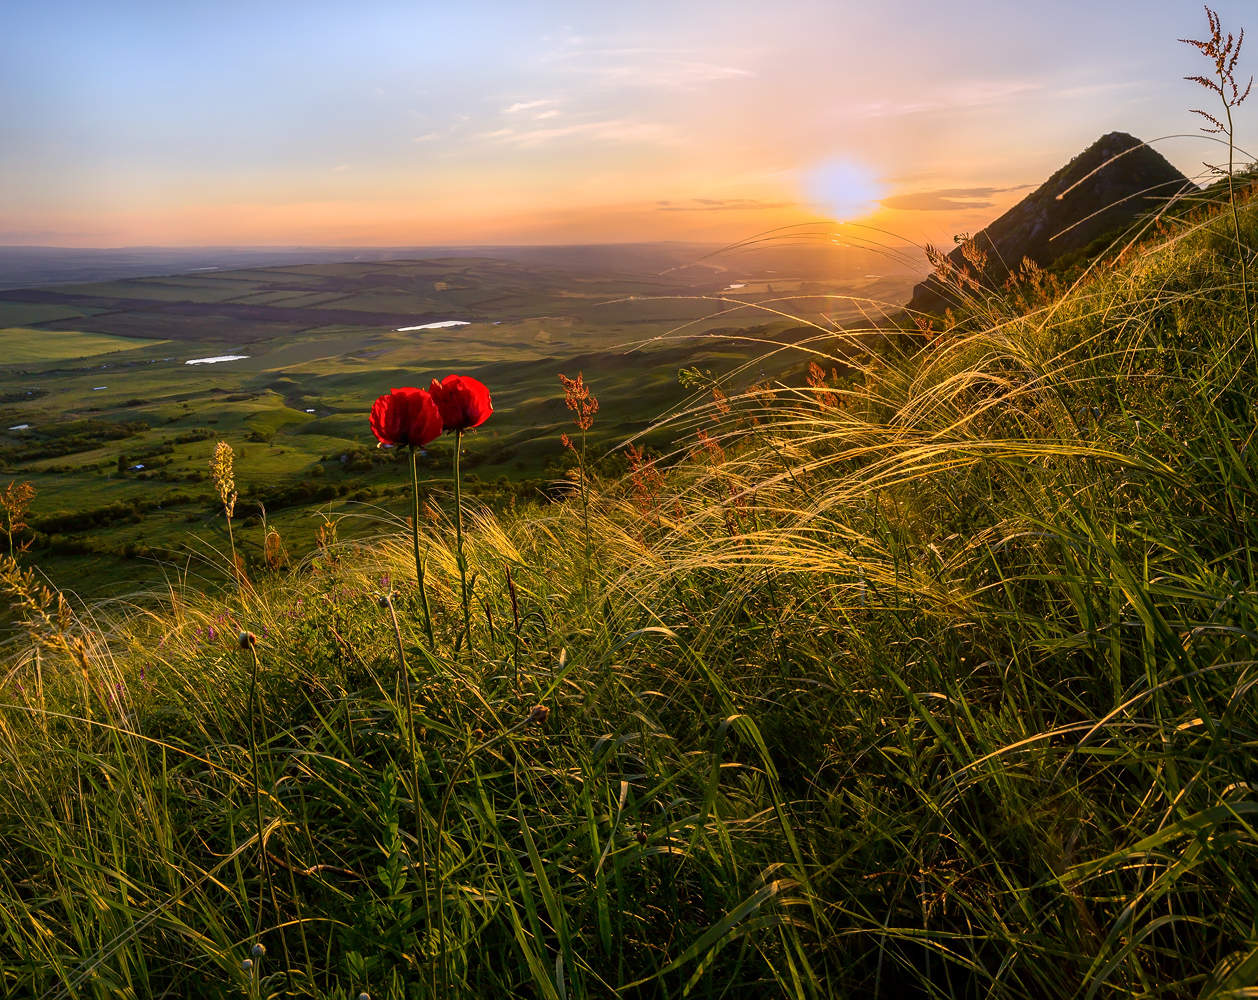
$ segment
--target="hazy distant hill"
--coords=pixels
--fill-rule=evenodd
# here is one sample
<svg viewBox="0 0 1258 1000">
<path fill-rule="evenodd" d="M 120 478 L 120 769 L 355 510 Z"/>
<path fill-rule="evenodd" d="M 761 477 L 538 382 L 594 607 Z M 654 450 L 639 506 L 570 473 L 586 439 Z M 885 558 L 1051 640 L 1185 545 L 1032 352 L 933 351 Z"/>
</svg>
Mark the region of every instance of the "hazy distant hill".
<svg viewBox="0 0 1258 1000">
<path fill-rule="evenodd" d="M 1141 216 L 1159 208 L 1176 195 L 1197 187 L 1157 152 L 1127 133 L 1113 132 L 1103 136 L 1051 176 L 1045 183 L 974 237 L 977 244 L 989 257 L 984 277 L 989 285 L 998 286 L 1026 257 L 1045 267 L 1109 234 L 1117 234 Z M 916 286 L 908 308 L 926 312 L 939 312 L 953 303 L 949 292 L 932 276 Z M 947 256 L 956 267 L 965 266 L 960 246 Z"/>
</svg>

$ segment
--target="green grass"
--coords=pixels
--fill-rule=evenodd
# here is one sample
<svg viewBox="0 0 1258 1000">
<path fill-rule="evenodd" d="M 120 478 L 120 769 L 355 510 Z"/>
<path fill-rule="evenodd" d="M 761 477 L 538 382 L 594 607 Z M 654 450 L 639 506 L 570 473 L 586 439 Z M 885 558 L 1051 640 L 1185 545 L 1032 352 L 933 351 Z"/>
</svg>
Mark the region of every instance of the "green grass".
<svg viewBox="0 0 1258 1000">
<path fill-rule="evenodd" d="M 620 292 L 685 292 L 684 286 L 636 279 L 619 282 L 489 260 L 328 265 L 322 275 L 302 269 L 230 272 L 61 287 L 51 292 L 81 304 L 86 293 L 97 310 L 116 304 L 99 322 L 127 335 L 125 356 L 21 360 L 1 366 L 0 481 L 31 479 L 39 489 L 31 514 L 39 524 L 119 501 L 145 499 L 115 532 L 83 527 L 44 532 L 36 544 L 38 562 L 53 582 L 87 596 L 110 596 L 119 575 L 142 586 L 164 586 L 164 570 L 151 556 L 179 564 L 186 556 L 185 519 L 204 519 L 213 512 L 205 465 L 213 442 L 174 443 L 181 435 L 209 433 L 250 451 L 242 470 L 243 502 L 252 513 L 260 502 L 296 529 L 292 544 L 301 551 L 313 543 L 312 515 L 321 504 L 288 489 L 304 482 L 335 486 L 338 501 L 352 496 L 402 511 L 406 499 L 386 496 L 383 470 L 342 467 L 338 456 L 374 448 L 363 404 L 394 385 L 420 383 L 457 367 L 493 384 L 499 415 L 480 433 L 475 470 L 485 483 L 507 477 L 514 493 L 534 498 L 560 467 L 565 410 L 555 396 L 556 372 L 585 370 L 605 404 L 594 447 L 603 450 L 642 430 L 649 418 L 677 404 L 676 372 L 692 363 L 721 371 L 757 356 L 760 345 L 686 339 L 713 328 L 736 328 L 761 319 L 755 313 L 715 316 L 689 326 L 695 313 L 710 314 L 710 304 L 680 299 L 623 301 Z M 499 320 L 453 329 L 395 333 L 393 325 L 329 325 L 317 307 L 294 310 L 269 338 L 245 321 L 231 321 L 222 329 L 240 330 L 245 342 L 201 341 L 219 301 L 240 302 L 241 288 L 287 306 L 289 295 L 333 297 L 337 308 L 384 283 L 411 316 L 420 315 L 434 279 L 458 286 Z M 66 427 L 84 419 L 148 424 L 148 428 L 125 438 L 80 439 L 70 452 L 60 440 Z M 70 343 L 84 334 L 34 328 L 25 343 Z M 186 366 L 188 358 L 244 353 L 249 359 L 210 367 Z M 132 335 L 144 329 L 172 339 L 146 342 Z M 83 573 L 84 549 L 97 556 L 90 574 Z M 572 311 L 555 311 L 573 289 Z M 21 424 L 35 429 L 5 435 L 3 428 Z M 170 299 L 181 300 L 178 312 L 166 312 Z M 366 526 L 352 521 L 348 534 Z"/>
<path fill-rule="evenodd" d="M 47 331 L 20 327 L 0 328 L 0 356 L 4 357 L 6 364 L 45 364 L 50 361 L 82 358 L 162 344 L 163 341 L 143 340 L 76 331 Z"/>
<path fill-rule="evenodd" d="M 86 307 L 69 307 L 58 305 L 35 303 L 5 301 L 0 303 L 0 327 L 21 327 L 33 324 L 61 320 L 78 320 L 90 315 L 97 311 Z"/>
<path fill-rule="evenodd" d="M 613 997 L 1241 997 L 1258 985 L 1258 660 L 1258 479 L 1252 470 L 1258 384 L 1227 227 L 1193 222 L 1062 294 L 985 298 L 925 348 L 869 356 L 852 376 L 818 386 L 759 375 L 759 359 L 725 378 L 723 399 L 701 381 L 651 433 L 668 447 L 657 466 L 591 482 L 588 529 L 579 503 L 467 509 L 467 556 L 474 583 L 472 635 L 462 637 L 446 440 L 434 444 L 421 469 L 432 516 L 421 518 L 427 592 L 417 592 L 409 531 L 396 513 L 340 502 L 338 532 L 291 567 L 268 572 L 256 555 L 261 526 L 236 519 L 236 542 L 253 548 L 242 587 L 203 596 L 228 563 L 222 513 L 193 523 L 195 558 L 166 567 L 167 588 L 135 602 L 62 608 L 8 563 L 3 576 L 27 623 L 2 675 L 0 817 L 0 991 L 16 996 Z M 547 412 L 541 363 L 481 368 L 504 406 L 466 446 L 468 458 L 502 444 Z M 823 330 L 787 354 L 837 366 L 843 345 Z M 273 445 L 245 443 L 237 478 L 270 477 Z M 350 403 L 357 373 L 317 387 Z M 372 470 L 368 480 L 406 483 L 397 463 Z M 257 634 L 257 661 L 236 642 L 241 628 Z M 304 435 L 274 426 L 283 448 Z M 605 400 L 596 430 L 618 419 Z"/>
</svg>

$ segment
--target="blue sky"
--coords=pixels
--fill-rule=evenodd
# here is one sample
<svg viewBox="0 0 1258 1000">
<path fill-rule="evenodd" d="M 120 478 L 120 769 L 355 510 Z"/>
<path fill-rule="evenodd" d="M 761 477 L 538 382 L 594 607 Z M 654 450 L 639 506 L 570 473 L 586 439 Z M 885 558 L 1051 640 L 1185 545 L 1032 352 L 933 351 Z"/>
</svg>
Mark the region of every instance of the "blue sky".
<svg viewBox="0 0 1258 1000">
<path fill-rule="evenodd" d="M 772 223 L 869 212 L 910 237 L 927 238 L 979 226 L 1101 133 L 1119 128 L 1148 139 L 1197 129 L 1188 109 L 1209 96 L 1181 79 L 1202 64 L 1176 37 L 1204 32 L 1205 14 L 1192 2 L 1033 3 L 903 0 L 758 3 L 378 3 L 19 3 L 0 10 L 0 242 L 68 245 L 513 242 L 735 238 Z M 1161 142 L 1157 147 L 1188 173 L 1214 154 L 1204 139 Z M 1239 29 L 1255 9 L 1251 3 L 1219 3 L 1225 26 Z M 1238 118 L 1238 140 L 1255 144 L 1253 106 Z"/>
</svg>

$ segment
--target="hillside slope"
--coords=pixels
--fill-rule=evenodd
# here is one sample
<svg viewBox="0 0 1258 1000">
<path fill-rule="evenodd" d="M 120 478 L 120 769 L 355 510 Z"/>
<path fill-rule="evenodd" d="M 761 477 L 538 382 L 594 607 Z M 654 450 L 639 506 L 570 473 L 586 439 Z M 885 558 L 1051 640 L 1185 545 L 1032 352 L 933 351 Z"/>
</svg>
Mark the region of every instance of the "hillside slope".
<svg viewBox="0 0 1258 1000">
<path fill-rule="evenodd" d="M 1053 174 L 1033 192 L 973 237 L 975 246 L 988 257 L 979 279 L 988 287 L 997 289 L 1026 258 L 1045 268 L 1069 253 L 1086 248 L 1102 237 L 1121 233 L 1140 217 L 1157 210 L 1175 197 L 1196 190 L 1196 186 L 1158 153 L 1127 133 L 1113 132 L 1103 136 Z M 920 312 L 941 313 L 945 307 L 960 305 L 955 291 L 932 276 L 917 285 L 907 308 Z M 946 257 L 953 268 L 971 267 L 959 246 Z"/>
<path fill-rule="evenodd" d="M 171 585 L 164 610 L 68 609 L 8 559 L 0 575 L 27 618 L 27 642 L 9 652 L 0 711 L 0 851 L 0 993 L 13 996 L 618 997 L 1238 997 L 1258 976 L 1258 701 L 1258 487 L 1252 467 L 1257 379 L 1228 230 L 1210 221 L 987 330 L 936 339 L 915 354 L 875 358 L 842 383 L 827 371 L 843 352 L 816 341 L 809 385 L 752 383 L 752 373 L 700 393 L 664 430 L 678 443 L 666 462 L 636 462 L 622 482 L 589 482 L 588 500 L 467 516 L 467 561 L 475 580 L 470 642 L 461 640 L 455 530 L 437 509 L 423 519 L 426 589 L 417 590 L 410 535 L 394 521 L 370 541 L 326 543 L 294 572 L 257 578 L 216 600 Z"/>
</svg>

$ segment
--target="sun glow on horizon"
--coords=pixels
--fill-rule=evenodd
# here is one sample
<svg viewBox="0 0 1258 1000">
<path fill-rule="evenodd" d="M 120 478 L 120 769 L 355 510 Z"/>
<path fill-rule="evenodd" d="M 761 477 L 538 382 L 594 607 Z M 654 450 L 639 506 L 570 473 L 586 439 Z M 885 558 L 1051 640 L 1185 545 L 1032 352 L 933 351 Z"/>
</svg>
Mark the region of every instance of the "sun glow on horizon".
<svg viewBox="0 0 1258 1000">
<path fill-rule="evenodd" d="M 1175 39 L 1196 30 L 1199 11 L 1170 0 L 1142 1 L 1138 20 L 1116 5 L 1061 0 L 1051 19 L 1029 6 L 959 0 L 946 10 L 923 0 L 887 0 L 877 8 L 851 0 L 793 0 L 772 10 L 746 0 L 642 1 L 630 17 L 612 7 L 556 0 L 514 6 L 481 0 L 445 7 L 368 0 L 351 11 L 328 0 L 276 0 L 263 6 L 224 0 L 210 21 L 179 5 L 50 0 L 0 10 L 0 34 L 14 42 L 0 72 L 0 244 L 79 246 L 190 245 L 417 245 L 731 240 L 824 215 L 838 222 L 880 220 L 898 232 L 933 239 L 980 227 L 1097 137 L 1117 128 L 1146 138 L 1185 131 L 1194 94 L 1181 78 L 1196 65 Z M 1186 141 L 1173 160 L 1191 175 L 1202 156 Z M 1257 103 L 1242 110 L 1238 130 L 1255 121 Z M 1120 64 L 1111 57 L 1116 46 L 1136 54 Z"/>
<path fill-rule="evenodd" d="M 840 223 L 862 220 L 874 214 L 889 193 L 886 186 L 869 167 L 851 157 L 837 157 L 823 161 L 805 174 L 804 190 L 807 200 Z"/>
</svg>

